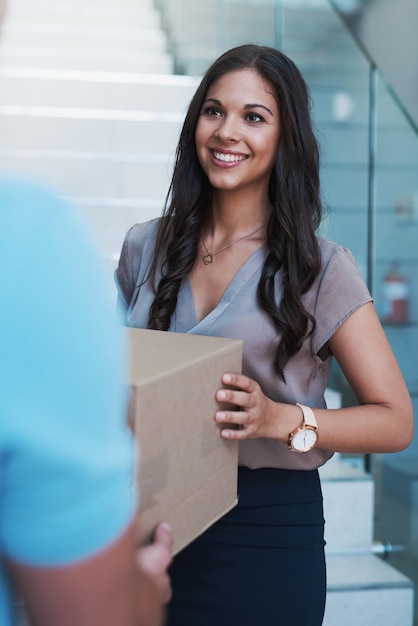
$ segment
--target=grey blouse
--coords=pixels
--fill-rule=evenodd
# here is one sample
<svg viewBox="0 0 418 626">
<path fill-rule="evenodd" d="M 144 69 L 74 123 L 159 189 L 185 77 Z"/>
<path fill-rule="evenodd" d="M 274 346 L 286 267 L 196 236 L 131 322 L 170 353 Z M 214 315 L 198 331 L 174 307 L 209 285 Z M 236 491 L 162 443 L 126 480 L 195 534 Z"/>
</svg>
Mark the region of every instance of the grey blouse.
<svg viewBox="0 0 418 626">
<path fill-rule="evenodd" d="M 294 404 L 298 402 L 314 408 L 326 408 L 324 394 L 331 365 L 331 356 L 322 360 L 318 354 L 341 324 L 361 306 L 372 299 L 350 251 L 336 244 L 319 238 L 323 262 L 321 271 L 314 284 L 304 296 L 304 305 L 314 316 L 317 323 L 313 335 L 304 342 L 301 350 L 288 361 L 285 370 L 286 384 L 275 375 L 273 364 L 279 337 L 269 317 L 257 304 L 256 291 L 267 250 L 265 245 L 258 248 L 239 270 L 227 288 L 218 305 L 201 321 L 197 322 L 190 281 L 186 277 L 180 289 L 176 308 L 169 331 L 243 339 L 243 373 L 257 381 L 266 395 L 276 401 Z M 149 310 L 153 300 L 154 294 L 147 278 L 154 250 L 158 219 L 133 226 L 126 235 L 115 279 L 127 326 L 146 328 Z M 298 454 L 289 450 L 286 443 L 271 439 L 258 438 L 240 442 L 239 464 L 251 468 L 270 467 L 290 469 L 312 469 L 324 464 L 333 453 L 317 447 L 305 454 Z M 276 285 L 280 296 L 280 279 Z"/>
</svg>

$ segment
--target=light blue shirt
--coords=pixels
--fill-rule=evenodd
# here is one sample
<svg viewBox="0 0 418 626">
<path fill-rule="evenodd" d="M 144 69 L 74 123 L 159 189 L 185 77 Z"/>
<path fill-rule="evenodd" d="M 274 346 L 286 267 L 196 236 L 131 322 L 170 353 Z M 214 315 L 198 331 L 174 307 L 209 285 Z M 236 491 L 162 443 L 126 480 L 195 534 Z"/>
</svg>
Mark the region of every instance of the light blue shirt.
<svg viewBox="0 0 418 626">
<path fill-rule="evenodd" d="M 35 184 L 0 180 L 0 538 L 0 559 L 5 556 L 26 564 L 51 566 L 67 564 L 90 556 L 113 542 L 126 527 L 132 517 L 132 442 L 125 425 L 126 395 L 123 387 L 125 354 L 119 322 L 116 318 L 112 294 L 108 290 L 96 253 L 75 213 L 61 200 Z M 0 625 L 7 626 L 13 623 L 6 573 L 0 564 Z"/>
</svg>

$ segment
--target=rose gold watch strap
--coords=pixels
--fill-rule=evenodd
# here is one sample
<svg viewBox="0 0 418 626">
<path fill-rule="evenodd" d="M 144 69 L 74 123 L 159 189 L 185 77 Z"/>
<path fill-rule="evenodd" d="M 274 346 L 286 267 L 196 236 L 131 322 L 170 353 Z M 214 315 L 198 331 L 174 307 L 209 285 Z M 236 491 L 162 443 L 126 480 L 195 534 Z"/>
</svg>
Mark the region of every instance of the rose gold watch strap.
<svg viewBox="0 0 418 626">
<path fill-rule="evenodd" d="M 316 429 L 318 429 L 318 425 L 313 411 L 310 407 L 297 403 L 296 404 L 302 411 L 305 425 L 306 425 L 310 426 Z"/>
</svg>

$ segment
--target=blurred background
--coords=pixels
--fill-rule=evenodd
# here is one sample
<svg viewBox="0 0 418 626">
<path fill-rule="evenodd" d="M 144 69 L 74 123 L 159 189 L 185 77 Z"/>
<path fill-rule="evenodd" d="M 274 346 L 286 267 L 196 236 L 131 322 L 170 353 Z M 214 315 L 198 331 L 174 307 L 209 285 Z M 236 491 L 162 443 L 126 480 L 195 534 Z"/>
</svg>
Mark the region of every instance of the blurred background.
<svg viewBox="0 0 418 626">
<path fill-rule="evenodd" d="M 222 51 L 241 43 L 252 42 L 279 47 L 296 62 L 310 87 L 316 131 L 322 150 L 322 185 L 327 214 L 320 233 L 352 250 L 372 293 L 385 330 L 405 376 L 416 411 L 418 401 L 418 7 L 417 0 L 212 0 L 11 0 L 0 47 L 0 169 L 11 174 L 20 173 L 43 181 L 72 202 L 89 223 L 116 299 L 113 277 L 124 235 L 132 224 L 160 215 L 168 188 L 176 143 L 185 110 L 204 70 Z M 418 582 L 418 438 L 405 452 L 394 455 L 352 456 L 338 455 L 322 472 L 327 523 L 328 603 L 324 626 L 368 626 L 377 618 L 382 626 L 418 626 L 418 604 L 414 590 Z M 355 402 L 337 366 L 332 372 L 328 400 L 331 407 Z"/>
</svg>

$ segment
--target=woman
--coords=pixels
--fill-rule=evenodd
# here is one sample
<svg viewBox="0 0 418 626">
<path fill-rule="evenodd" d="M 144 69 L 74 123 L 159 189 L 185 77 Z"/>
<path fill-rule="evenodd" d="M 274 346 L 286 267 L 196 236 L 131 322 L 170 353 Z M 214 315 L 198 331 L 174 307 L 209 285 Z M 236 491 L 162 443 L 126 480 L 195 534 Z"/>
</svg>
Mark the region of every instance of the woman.
<svg viewBox="0 0 418 626">
<path fill-rule="evenodd" d="M 216 399 L 237 406 L 236 410 L 216 412 L 221 437 L 239 440 L 239 505 L 176 557 L 171 570 L 173 593 L 168 626 L 278 626 L 319 626 L 323 619 L 326 586 L 321 489 L 317 470 L 335 451 L 359 453 L 399 451 L 412 441 L 413 417 L 409 393 L 377 317 L 369 293 L 348 250 L 315 236 L 321 217 L 318 147 L 312 129 L 308 89 L 294 62 L 275 49 L 246 44 L 226 52 L 208 69 L 189 107 L 179 141 L 169 197 L 162 219 L 133 227 L 126 235 L 116 279 L 128 326 L 244 339 L 243 375 L 225 373 Z M 328 411 L 323 395 L 334 355 L 358 399 L 359 406 Z"/>
</svg>

